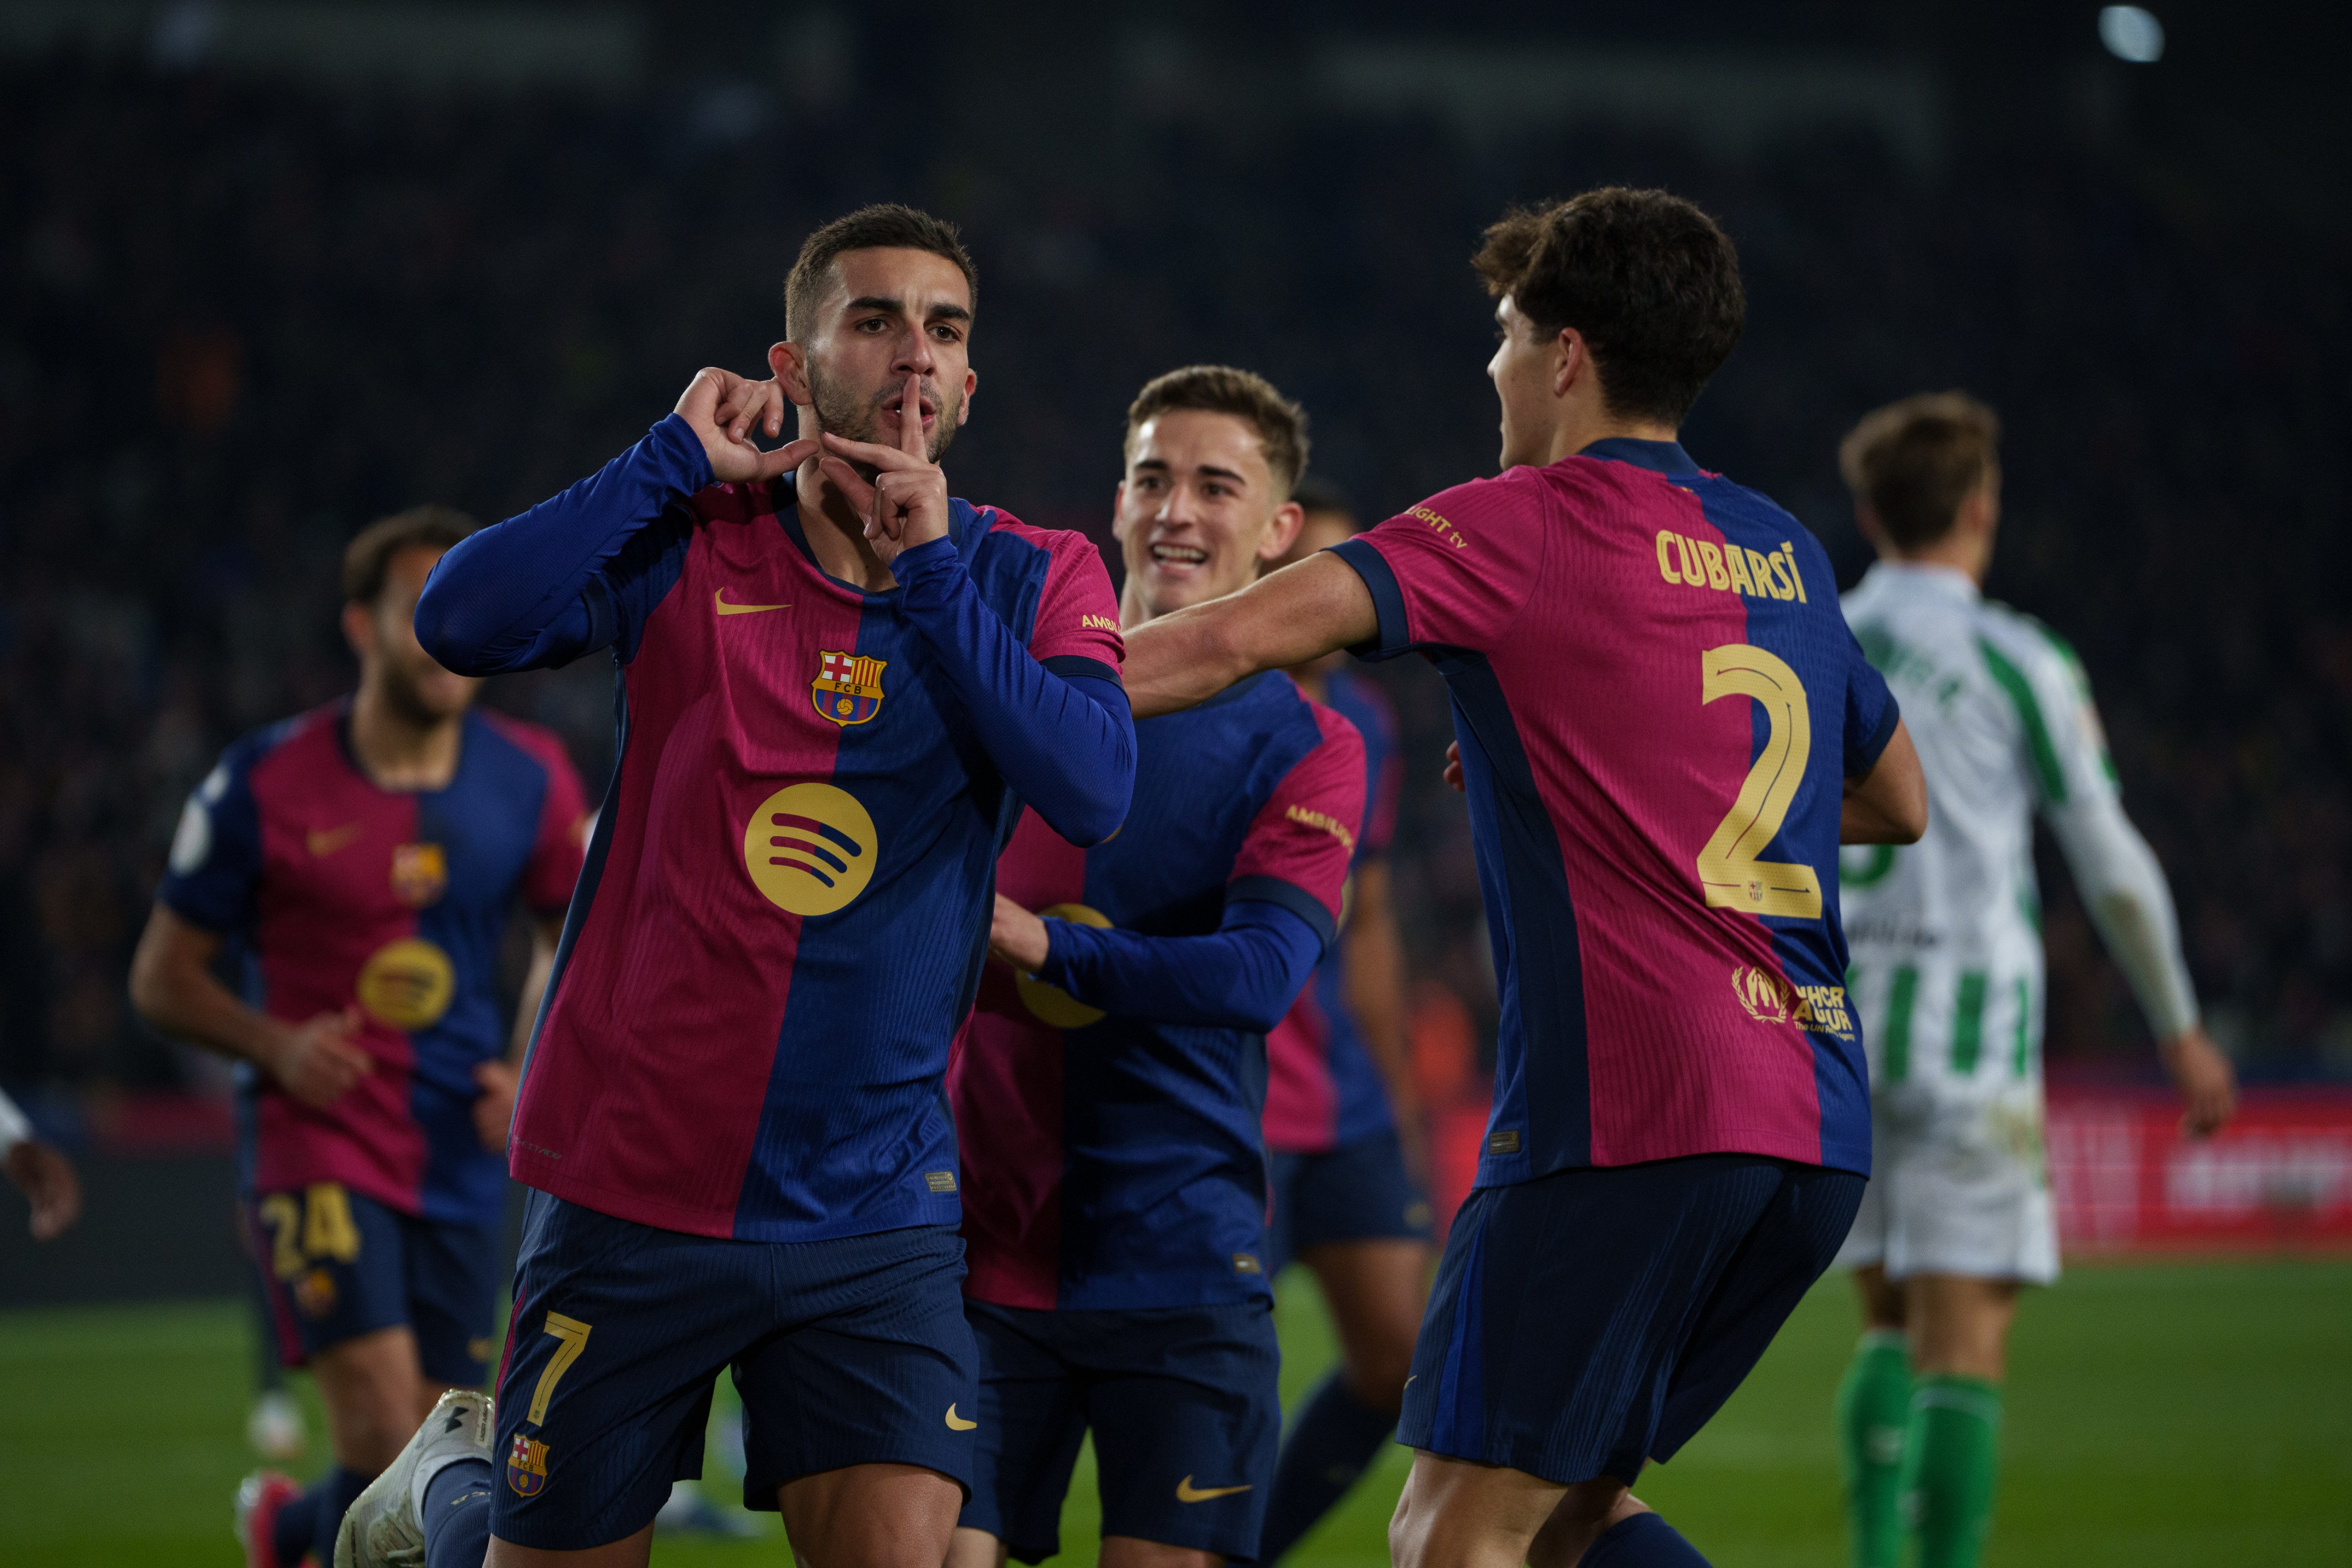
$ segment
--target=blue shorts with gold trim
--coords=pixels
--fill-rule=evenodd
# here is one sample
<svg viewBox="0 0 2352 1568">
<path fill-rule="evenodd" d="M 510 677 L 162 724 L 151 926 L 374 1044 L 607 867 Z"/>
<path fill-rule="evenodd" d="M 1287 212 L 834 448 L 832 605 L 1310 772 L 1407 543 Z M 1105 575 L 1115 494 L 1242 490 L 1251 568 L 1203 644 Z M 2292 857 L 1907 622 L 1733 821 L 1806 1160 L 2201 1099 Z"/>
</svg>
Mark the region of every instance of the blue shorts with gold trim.
<svg viewBox="0 0 2352 1568">
<path fill-rule="evenodd" d="M 925 1226 L 805 1243 L 770 1243 L 697 1237 L 643 1226 L 536 1192 L 530 1194 L 505 1363 L 499 1377 L 494 1535 L 513 1544 L 553 1551 L 583 1550 L 630 1536 L 654 1518 L 675 1480 L 699 1477 L 710 1401 L 718 1371 L 730 1367 L 745 1409 L 746 1507 L 774 1510 L 779 1486 L 803 1476 L 866 1462 L 925 1466 L 971 1490 L 977 1391 L 973 1342 L 962 1311 L 963 1246 L 954 1228 Z"/>
<path fill-rule="evenodd" d="M 1631 1485 L 1648 1458 L 1669 1459 L 1719 1408 L 1752 1368 L 1799 1300 L 1829 1265 L 1853 1222 L 1865 1184 L 1863 1175 L 1759 1156 L 1710 1154 L 1618 1167 L 1572 1169 L 1472 1193 L 1452 1225 L 1418 1341 L 1397 1436 L 1410 1447 L 1573 1484 L 1605 1474 Z"/>
<path fill-rule="evenodd" d="M 311 1356 L 343 1342 L 387 1328 L 407 1325 L 415 1336 L 422 1372 L 428 1380 L 458 1387 L 480 1387 L 486 1382 L 496 1344 L 496 1297 L 502 1271 L 501 1225 L 446 1223 L 410 1216 L 334 1182 L 252 1195 L 244 1204 L 249 1240 L 268 1301 L 281 1364 L 299 1368 Z"/>
</svg>

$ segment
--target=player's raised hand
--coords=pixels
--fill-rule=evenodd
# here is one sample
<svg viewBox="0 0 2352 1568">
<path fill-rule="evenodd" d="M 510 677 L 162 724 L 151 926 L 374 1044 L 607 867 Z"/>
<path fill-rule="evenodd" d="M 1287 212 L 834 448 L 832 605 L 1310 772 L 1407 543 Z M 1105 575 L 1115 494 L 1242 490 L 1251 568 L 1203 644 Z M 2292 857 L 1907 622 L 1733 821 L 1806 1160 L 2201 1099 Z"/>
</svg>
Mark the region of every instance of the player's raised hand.
<svg viewBox="0 0 2352 1568">
<path fill-rule="evenodd" d="M 336 1013 L 320 1013 L 290 1028 L 266 1065 L 289 1093 L 312 1109 L 325 1110 L 373 1069 L 373 1058 L 354 1039 L 362 1022 L 357 1006 Z"/>
<path fill-rule="evenodd" d="M 64 1232 L 78 1219 L 81 1206 L 81 1193 L 77 1173 L 65 1155 L 50 1145 L 30 1139 L 16 1143 L 6 1157 L 4 1170 L 9 1181 L 26 1195 L 31 1206 L 30 1233 L 36 1241 L 49 1241 Z"/>
<path fill-rule="evenodd" d="M 865 536 L 877 558 L 887 566 L 902 552 L 946 535 L 949 517 L 948 493 L 943 470 L 929 459 L 921 423 L 920 376 L 909 375 L 900 399 L 899 442 L 896 447 L 846 439 L 829 432 L 821 437 L 827 454 L 819 465 L 822 472 L 845 495 L 863 523 Z M 852 465 L 863 465 L 874 472 L 870 482 Z"/>
<path fill-rule="evenodd" d="M 772 450 L 760 449 L 754 437 L 780 437 L 792 405 L 781 384 L 773 379 L 755 381 L 713 366 L 699 371 L 677 405 L 675 412 L 687 422 L 702 443 L 715 479 L 723 482 L 749 483 L 775 479 L 791 471 L 819 450 L 814 438 L 797 438 Z"/>
<path fill-rule="evenodd" d="M 2203 1138 L 2220 1131 L 2234 1112 L 2237 1090 L 2234 1070 L 2228 1058 L 2216 1047 L 2201 1027 L 2192 1027 L 2160 1047 L 2163 1062 L 2180 1091 L 2185 1104 L 2180 1131 L 2190 1139 Z"/>
<path fill-rule="evenodd" d="M 1045 962 L 1049 949 L 1048 932 L 1041 918 L 1000 893 L 995 897 L 990 936 L 990 954 L 1024 973 L 1033 973 Z"/>
<path fill-rule="evenodd" d="M 505 1060 L 494 1059 L 478 1063 L 472 1075 L 479 1091 L 471 1110 L 478 1138 L 485 1151 L 495 1153 L 507 1150 L 519 1080 L 517 1070 Z"/>
</svg>

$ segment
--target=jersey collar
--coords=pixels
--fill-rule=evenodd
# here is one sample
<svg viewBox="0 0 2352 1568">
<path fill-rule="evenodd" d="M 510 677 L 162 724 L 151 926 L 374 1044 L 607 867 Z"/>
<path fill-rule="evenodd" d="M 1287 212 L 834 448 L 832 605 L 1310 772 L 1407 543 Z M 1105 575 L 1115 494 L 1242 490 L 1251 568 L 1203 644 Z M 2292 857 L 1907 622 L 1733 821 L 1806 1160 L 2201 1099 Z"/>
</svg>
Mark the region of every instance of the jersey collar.
<svg viewBox="0 0 2352 1568">
<path fill-rule="evenodd" d="M 1868 568 L 1864 580 L 1865 584 L 1874 580 L 1941 595 L 1972 605 L 1981 599 L 1981 591 L 1973 579 L 1958 568 L 1934 563 L 1881 560 Z"/>
<path fill-rule="evenodd" d="M 1673 477 L 1699 476 L 1704 472 L 1688 456 L 1679 443 L 1621 437 L 1600 439 L 1580 449 L 1576 456 L 1620 461 Z"/>
</svg>

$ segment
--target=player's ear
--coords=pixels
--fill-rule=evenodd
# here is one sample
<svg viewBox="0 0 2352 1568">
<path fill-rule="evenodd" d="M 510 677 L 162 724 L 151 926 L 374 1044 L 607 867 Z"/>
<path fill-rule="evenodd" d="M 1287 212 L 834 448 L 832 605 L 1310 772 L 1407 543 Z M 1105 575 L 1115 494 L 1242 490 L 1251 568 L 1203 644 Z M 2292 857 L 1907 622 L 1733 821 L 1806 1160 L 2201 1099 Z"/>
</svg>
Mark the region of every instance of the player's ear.
<svg viewBox="0 0 2352 1568">
<path fill-rule="evenodd" d="M 1260 563 L 1271 563 L 1286 554 L 1297 541 L 1303 527 L 1304 509 L 1298 502 L 1290 500 L 1276 509 L 1265 535 L 1255 552 Z"/>
<path fill-rule="evenodd" d="M 1580 377 L 1592 374 L 1590 348 L 1575 328 L 1562 328 L 1555 342 L 1555 360 L 1552 377 L 1554 396 L 1566 396 Z"/>
<path fill-rule="evenodd" d="M 1112 525 L 1113 537 L 1122 541 L 1126 538 L 1127 528 L 1125 508 L 1126 483 L 1123 479 L 1115 487 Z"/>
<path fill-rule="evenodd" d="M 959 428 L 969 420 L 971 400 L 976 388 L 978 377 L 976 371 L 968 367 L 965 374 L 963 394 L 959 405 L 957 421 Z"/>
<path fill-rule="evenodd" d="M 768 362 L 772 374 L 793 405 L 805 407 L 813 404 L 814 396 L 808 384 L 803 346 L 788 341 L 773 343 L 768 353 Z"/>
</svg>

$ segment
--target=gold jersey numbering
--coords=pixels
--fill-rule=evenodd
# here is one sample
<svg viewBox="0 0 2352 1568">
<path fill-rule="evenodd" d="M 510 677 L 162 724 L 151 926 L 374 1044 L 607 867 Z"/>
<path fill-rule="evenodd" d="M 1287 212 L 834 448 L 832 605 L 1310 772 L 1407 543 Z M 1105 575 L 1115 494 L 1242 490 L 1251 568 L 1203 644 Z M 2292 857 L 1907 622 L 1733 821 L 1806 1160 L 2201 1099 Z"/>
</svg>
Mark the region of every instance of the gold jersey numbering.
<svg viewBox="0 0 2352 1568">
<path fill-rule="evenodd" d="M 1752 645 L 1732 644 L 1704 651 L 1702 703 L 1744 694 L 1764 708 L 1769 723 L 1767 739 L 1746 776 L 1735 802 L 1698 855 L 1696 865 L 1707 905 L 1762 915 L 1817 919 L 1822 914 L 1822 889 L 1816 870 L 1804 864 L 1764 861 L 1759 857 L 1779 833 L 1805 774 L 1811 742 L 1808 698 L 1795 671 L 1776 655 Z"/>
</svg>

